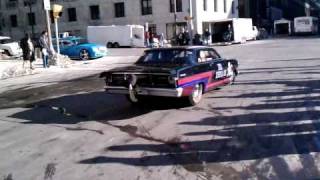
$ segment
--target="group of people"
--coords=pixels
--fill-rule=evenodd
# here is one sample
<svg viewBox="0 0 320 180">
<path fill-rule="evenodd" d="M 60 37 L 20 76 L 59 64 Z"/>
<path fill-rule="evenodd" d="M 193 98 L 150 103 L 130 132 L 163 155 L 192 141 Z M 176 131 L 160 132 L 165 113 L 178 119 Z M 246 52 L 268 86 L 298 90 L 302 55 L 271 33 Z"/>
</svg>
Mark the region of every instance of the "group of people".
<svg viewBox="0 0 320 180">
<path fill-rule="evenodd" d="M 29 34 L 26 34 L 24 38 L 22 38 L 20 42 L 20 46 L 22 50 L 23 54 L 23 68 L 25 63 L 25 62 L 29 61 L 30 65 L 30 69 L 34 69 L 32 65 L 36 58 L 35 55 L 36 44 L 31 38 Z M 40 47 L 42 55 L 43 63 L 43 67 L 45 68 L 49 68 L 49 61 L 48 63 L 49 56 L 53 54 L 49 44 L 49 40 L 47 31 L 43 31 L 38 41 L 39 49 Z"/>
<path fill-rule="evenodd" d="M 153 33 L 149 32 L 145 32 L 145 36 L 146 46 L 149 47 L 164 47 L 165 41 L 164 34 L 162 33 L 159 35 L 157 35 Z"/>
<path fill-rule="evenodd" d="M 187 45 L 189 45 L 190 40 L 190 36 L 188 31 L 182 30 L 177 36 L 177 37 L 176 41 L 178 45 L 182 46 Z"/>
</svg>

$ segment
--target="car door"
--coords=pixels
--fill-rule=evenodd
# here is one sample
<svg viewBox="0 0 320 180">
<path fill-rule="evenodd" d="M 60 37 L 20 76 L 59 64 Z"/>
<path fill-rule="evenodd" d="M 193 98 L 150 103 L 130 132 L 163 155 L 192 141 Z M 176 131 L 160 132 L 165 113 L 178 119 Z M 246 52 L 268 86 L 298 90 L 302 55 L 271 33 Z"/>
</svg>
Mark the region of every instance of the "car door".
<svg viewBox="0 0 320 180">
<path fill-rule="evenodd" d="M 205 48 L 207 49 L 203 49 L 199 50 L 197 59 L 198 63 L 197 67 L 195 71 L 198 71 L 198 73 L 202 72 L 204 75 L 208 76 L 208 80 L 206 86 L 206 90 L 214 89 L 215 88 L 223 84 L 225 77 L 226 79 L 227 73 L 227 64 L 214 49 L 210 48 Z"/>
<path fill-rule="evenodd" d="M 226 61 L 220 57 L 220 55 L 213 49 L 209 49 L 209 53 L 213 60 L 210 64 L 210 67 L 213 73 L 213 77 L 211 82 L 216 82 L 222 80 L 224 80 L 227 76 L 227 71 L 228 65 Z"/>
</svg>

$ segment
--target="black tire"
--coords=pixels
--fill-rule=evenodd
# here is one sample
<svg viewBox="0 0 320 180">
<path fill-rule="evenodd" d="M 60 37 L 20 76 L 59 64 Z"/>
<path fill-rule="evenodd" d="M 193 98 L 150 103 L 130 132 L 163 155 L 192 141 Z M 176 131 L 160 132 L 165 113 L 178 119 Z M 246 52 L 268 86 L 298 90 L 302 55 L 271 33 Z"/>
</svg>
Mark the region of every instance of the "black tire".
<svg viewBox="0 0 320 180">
<path fill-rule="evenodd" d="M 113 43 L 112 42 L 108 42 L 106 46 L 108 48 L 112 48 L 113 47 Z"/>
<path fill-rule="evenodd" d="M 197 84 L 193 89 L 192 94 L 188 97 L 189 105 L 194 106 L 200 103 L 202 99 L 203 91 L 203 85 L 201 84 Z"/>
<path fill-rule="evenodd" d="M 10 52 L 8 50 L 4 50 L 4 54 L 8 56 L 11 56 Z"/>
<path fill-rule="evenodd" d="M 79 56 L 80 60 L 89 60 L 90 59 L 90 55 L 88 50 L 84 49 L 83 49 L 81 50 L 80 51 Z"/>
<path fill-rule="evenodd" d="M 118 42 L 114 42 L 116 43 L 113 43 L 113 47 L 115 48 L 119 48 L 120 46 Z"/>
</svg>

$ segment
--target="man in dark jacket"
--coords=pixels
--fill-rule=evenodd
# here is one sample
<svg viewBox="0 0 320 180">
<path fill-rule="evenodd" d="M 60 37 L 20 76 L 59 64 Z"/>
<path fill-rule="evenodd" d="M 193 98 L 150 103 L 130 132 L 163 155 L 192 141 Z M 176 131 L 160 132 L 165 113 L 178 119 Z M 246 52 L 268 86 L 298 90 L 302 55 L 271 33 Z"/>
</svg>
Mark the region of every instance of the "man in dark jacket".
<svg viewBox="0 0 320 180">
<path fill-rule="evenodd" d="M 43 67 L 45 68 L 49 68 L 48 60 L 49 58 L 50 49 L 48 37 L 47 31 L 43 31 L 39 39 L 39 46 L 40 44 L 43 60 Z"/>
<path fill-rule="evenodd" d="M 20 46 L 23 52 L 23 68 L 24 66 L 25 61 L 29 61 L 30 63 L 30 69 L 33 69 L 32 64 L 32 63 L 35 59 L 34 46 L 34 44 L 31 39 L 29 35 L 30 34 L 26 34 L 24 38 L 22 40 L 21 38 Z"/>
<path fill-rule="evenodd" d="M 209 42 L 211 34 L 208 29 L 206 29 L 203 35 L 204 35 L 204 40 L 206 45 L 209 45 Z"/>
</svg>

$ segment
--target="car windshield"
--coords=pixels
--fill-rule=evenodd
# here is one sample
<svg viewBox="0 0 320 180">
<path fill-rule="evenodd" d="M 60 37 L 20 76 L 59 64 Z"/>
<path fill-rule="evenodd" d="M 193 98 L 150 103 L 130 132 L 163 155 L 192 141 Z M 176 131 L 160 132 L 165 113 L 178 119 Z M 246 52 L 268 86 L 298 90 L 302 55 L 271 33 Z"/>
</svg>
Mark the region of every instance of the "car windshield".
<svg viewBox="0 0 320 180">
<path fill-rule="evenodd" d="M 63 46 L 71 46 L 75 45 L 82 44 L 86 43 L 86 40 L 81 38 L 67 39 L 62 39 L 64 38 L 60 39 L 60 45 Z"/>
<path fill-rule="evenodd" d="M 14 41 L 10 39 L 2 39 L 1 41 L 0 39 L 0 44 L 4 44 L 13 43 Z"/>
<path fill-rule="evenodd" d="M 158 50 L 146 51 L 144 55 L 138 60 L 136 64 L 142 64 L 151 65 L 156 64 L 154 65 L 162 64 L 177 65 L 181 65 L 188 64 L 188 61 L 189 63 L 191 58 L 193 54 L 194 53 L 190 50 L 178 49 L 167 49 L 165 50 Z"/>
</svg>

